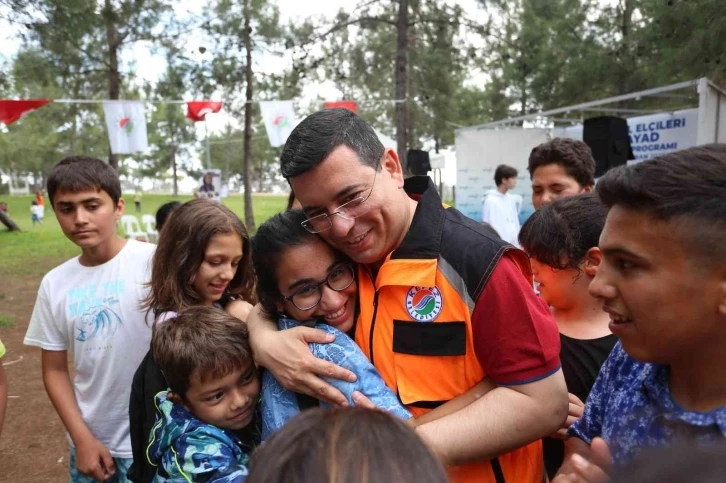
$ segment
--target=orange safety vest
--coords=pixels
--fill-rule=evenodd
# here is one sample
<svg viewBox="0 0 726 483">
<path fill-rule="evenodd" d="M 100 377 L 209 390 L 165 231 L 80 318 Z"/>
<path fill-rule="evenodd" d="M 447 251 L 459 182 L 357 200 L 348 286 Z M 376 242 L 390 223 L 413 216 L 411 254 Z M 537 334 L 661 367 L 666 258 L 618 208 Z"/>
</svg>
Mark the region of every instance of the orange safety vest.
<svg viewBox="0 0 726 483">
<path fill-rule="evenodd" d="M 489 235 L 480 225 L 457 211 L 443 208 L 434 187 L 428 182 L 415 177 L 406 180 L 406 191 L 417 184 L 423 194 L 410 229 L 403 242 L 383 263 L 374 282 L 367 268 L 360 265 L 358 275 L 360 313 L 356 328 L 356 342 L 414 416 L 419 416 L 465 392 L 485 378 L 485 373 L 474 352 L 471 318 L 474 304 L 502 255 L 512 249 L 514 259 L 526 275 L 531 276 L 528 259 L 524 253 Z M 449 476 L 452 483 L 476 482 L 495 483 L 541 483 L 544 478 L 541 440 L 491 460 L 449 468 Z"/>
</svg>

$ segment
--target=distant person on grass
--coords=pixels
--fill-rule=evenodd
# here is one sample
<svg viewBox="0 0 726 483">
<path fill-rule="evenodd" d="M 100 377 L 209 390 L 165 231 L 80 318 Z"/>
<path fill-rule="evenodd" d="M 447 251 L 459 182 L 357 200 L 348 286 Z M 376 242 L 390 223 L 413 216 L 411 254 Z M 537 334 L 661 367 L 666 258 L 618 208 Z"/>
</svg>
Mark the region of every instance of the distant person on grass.
<svg viewBox="0 0 726 483">
<path fill-rule="evenodd" d="M 42 217 L 40 216 L 40 212 L 42 209 L 37 203 L 34 199 L 31 203 L 31 219 L 33 226 L 37 223 L 42 225 Z"/>
<path fill-rule="evenodd" d="M 40 188 L 36 190 L 36 198 L 37 206 L 39 206 L 38 215 L 41 221 L 44 217 L 44 199 L 43 192 L 42 188 Z"/>
<path fill-rule="evenodd" d="M 151 332 L 140 304 L 146 293 L 145 284 L 150 280 L 150 263 L 156 245 L 120 238 L 116 232 L 116 224 L 125 211 L 117 172 L 101 160 L 83 156 L 63 158 L 52 170 L 48 179 L 49 199 L 64 234 L 81 249 L 81 254 L 50 271 L 42 280 L 24 343 L 42 348 L 42 374 L 47 393 L 70 436 L 70 482 L 75 483 L 98 481 L 125 482 L 132 455 L 129 434 L 128 406 L 132 377 L 150 342 Z M 71 383 L 67 358 L 68 350 L 73 351 L 74 377 Z"/>
</svg>

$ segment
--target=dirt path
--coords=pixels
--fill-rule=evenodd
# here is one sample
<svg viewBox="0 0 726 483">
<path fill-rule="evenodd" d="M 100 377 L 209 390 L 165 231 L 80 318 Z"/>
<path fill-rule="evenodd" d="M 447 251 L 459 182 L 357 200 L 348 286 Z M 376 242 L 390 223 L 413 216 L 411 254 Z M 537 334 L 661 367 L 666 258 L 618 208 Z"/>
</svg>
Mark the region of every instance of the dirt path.
<svg viewBox="0 0 726 483">
<path fill-rule="evenodd" d="M 14 277 L 10 280 L 3 280 L 0 289 L 0 314 L 11 317 L 14 323 L 11 327 L 0 327 L 0 337 L 7 349 L 6 357 L 2 361 L 8 378 L 9 400 L 0 442 L 0 482 L 52 483 L 50 482 L 68 482 L 68 455 L 69 447 L 65 437 L 65 430 L 45 392 L 41 376 L 40 349 L 24 346 L 22 342 L 30 319 L 41 276 Z M 47 262 L 49 270 L 61 261 L 52 260 Z"/>
</svg>

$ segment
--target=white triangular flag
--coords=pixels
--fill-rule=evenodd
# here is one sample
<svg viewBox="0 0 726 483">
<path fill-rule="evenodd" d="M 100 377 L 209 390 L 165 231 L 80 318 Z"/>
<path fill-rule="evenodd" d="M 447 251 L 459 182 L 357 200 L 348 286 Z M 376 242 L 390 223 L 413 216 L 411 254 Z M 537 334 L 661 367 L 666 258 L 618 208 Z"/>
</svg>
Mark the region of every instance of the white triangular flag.
<svg viewBox="0 0 726 483">
<path fill-rule="evenodd" d="M 270 143 L 272 147 L 282 146 L 297 124 L 292 100 L 284 101 L 261 101 L 260 106 L 261 112 Z"/>
<path fill-rule="evenodd" d="M 148 146 L 146 121 L 143 101 L 110 101 L 103 104 L 108 134 L 112 153 L 117 154 L 127 154 L 145 151 Z"/>
</svg>

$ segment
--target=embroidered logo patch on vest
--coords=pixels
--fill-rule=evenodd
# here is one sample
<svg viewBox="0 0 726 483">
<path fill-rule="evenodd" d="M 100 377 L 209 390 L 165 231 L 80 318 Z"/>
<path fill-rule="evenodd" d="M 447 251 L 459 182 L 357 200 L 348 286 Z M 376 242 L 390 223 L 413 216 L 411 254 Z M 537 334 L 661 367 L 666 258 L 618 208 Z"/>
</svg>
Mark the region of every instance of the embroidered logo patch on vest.
<svg viewBox="0 0 726 483">
<path fill-rule="evenodd" d="M 434 320 L 440 313 L 442 309 L 443 301 L 441 294 L 438 288 L 434 287 L 430 288 L 426 287 L 411 287 L 406 296 L 406 308 L 412 319 L 421 322 L 429 322 Z"/>
</svg>

